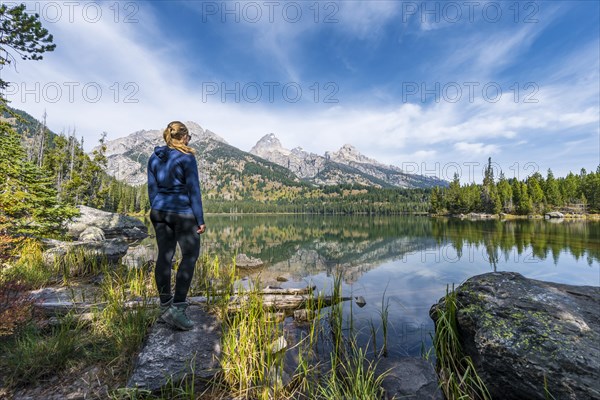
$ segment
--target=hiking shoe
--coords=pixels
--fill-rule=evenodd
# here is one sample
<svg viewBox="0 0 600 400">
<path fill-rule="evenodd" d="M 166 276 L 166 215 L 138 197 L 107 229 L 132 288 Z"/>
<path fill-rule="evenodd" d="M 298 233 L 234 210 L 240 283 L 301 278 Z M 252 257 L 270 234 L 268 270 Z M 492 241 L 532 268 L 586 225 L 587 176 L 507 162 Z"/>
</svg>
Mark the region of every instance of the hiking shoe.
<svg viewBox="0 0 600 400">
<path fill-rule="evenodd" d="M 171 306 L 173 302 L 173 297 L 171 297 L 166 303 L 160 302 L 160 313 L 158 318 L 158 322 L 161 323 L 167 322 L 163 319 L 163 316 L 165 313 Z"/>
<path fill-rule="evenodd" d="M 194 325 L 190 319 L 187 316 L 185 312 L 189 304 L 186 301 L 181 303 L 173 303 L 170 307 L 162 316 L 163 321 L 172 326 L 181 330 L 188 330 L 192 329 Z"/>
</svg>

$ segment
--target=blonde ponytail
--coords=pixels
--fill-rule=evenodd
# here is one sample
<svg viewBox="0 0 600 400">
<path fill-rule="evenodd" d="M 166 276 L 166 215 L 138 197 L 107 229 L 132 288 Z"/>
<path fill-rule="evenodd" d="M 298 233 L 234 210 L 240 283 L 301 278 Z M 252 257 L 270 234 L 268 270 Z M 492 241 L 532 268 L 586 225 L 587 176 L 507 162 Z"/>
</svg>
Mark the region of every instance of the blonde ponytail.
<svg viewBox="0 0 600 400">
<path fill-rule="evenodd" d="M 184 139 L 189 133 L 187 128 L 182 122 L 178 121 L 172 121 L 163 132 L 163 137 L 168 147 L 178 150 L 186 154 L 195 154 L 195 149 L 192 148 L 184 144 Z"/>
</svg>

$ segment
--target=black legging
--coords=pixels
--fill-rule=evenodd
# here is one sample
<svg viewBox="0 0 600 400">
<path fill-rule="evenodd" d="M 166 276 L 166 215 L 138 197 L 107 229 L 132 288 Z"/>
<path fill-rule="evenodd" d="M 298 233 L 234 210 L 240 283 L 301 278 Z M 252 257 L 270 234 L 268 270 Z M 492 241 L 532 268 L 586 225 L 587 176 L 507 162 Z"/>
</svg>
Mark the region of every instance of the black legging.
<svg viewBox="0 0 600 400">
<path fill-rule="evenodd" d="M 177 272 L 174 298 L 173 303 L 184 302 L 192 280 L 196 262 L 199 256 L 200 242 L 196 220 L 193 214 L 179 214 L 161 211 L 152 209 L 150 214 L 150 218 L 155 230 L 158 249 L 158 257 L 155 269 L 155 278 L 161 301 L 166 303 L 171 297 L 171 277 L 172 261 L 178 242 L 182 255 L 182 259 Z"/>
</svg>

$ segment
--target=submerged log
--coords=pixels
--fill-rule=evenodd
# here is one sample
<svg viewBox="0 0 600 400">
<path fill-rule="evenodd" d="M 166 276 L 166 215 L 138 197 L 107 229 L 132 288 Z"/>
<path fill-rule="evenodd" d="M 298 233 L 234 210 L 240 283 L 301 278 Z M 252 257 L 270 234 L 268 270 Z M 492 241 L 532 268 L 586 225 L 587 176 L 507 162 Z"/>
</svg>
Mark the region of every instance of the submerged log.
<svg viewBox="0 0 600 400">
<path fill-rule="evenodd" d="M 266 287 L 256 292 L 251 289 L 247 290 L 238 290 L 233 292 L 234 295 L 253 293 L 264 295 L 269 294 L 291 295 L 306 294 L 312 293 L 315 289 L 316 291 L 316 286 L 308 286 L 304 288 L 284 288 L 273 286 L 266 286 Z M 229 292 L 217 291 L 213 294 L 217 296 L 223 295 L 230 294 Z"/>
<path fill-rule="evenodd" d="M 292 288 L 285 289 L 273 287 L 268 287 L 259 292 L 260 298 L 264 308 L 276 311 L 295 310 L 308 308 L 315 309 L 319 307 L 327 307 L 342 301 L 350 301 L 351 297 L 316 296 L 312 294 L 314 287 L 310 287 L 298 289 Z M 102 310 L 107 306 L 107 302 L 92 303 L 64 301 L 60 302 L 41 302 L 35 304 L 35 308 L 43 315 L 48 317 L 59 316 L 64 316 L 69 313 L 76 314 L 90 313 L 96 310 Z M 244 304 L 248 302 L 251 295 L 246 292 L 240 292 L 230 296 L 229 301 L 228 311 L 233 312 L 241 310 Z M 159 303 L 159 298 L 152 298 L 128 301 L 123 304 L 125 308 L 150 307 L 156 307 Z M 207 296 L 194 296 L 187 299 L 190 306 L 196 306 L 205 305 L 208 301 Z"/>
<path fill-rule="evenodd" d="M 318 298 L 311 295 L 264 295 L 262 298 L 263 307 L 271 309 L 282 310 L 294 310 L 306 308 L 310 308 L 314 309 L 320 306 L 323 307 L 327 307 L 343 301 L 348 301 L 352 298 L 346 297 L 322 296 Z M 232 296 L 228 309 L 230 311 L 239 311 L 250 298 L 246 295 L 242 296 Z"/>
<path fill-rule="evenodd" d="M 267 286 L 259 292 L 262 294 L 275 294 L 288 295 L 307 294 L 311 293 L 316 290 L 316 286 L 301 288 L 284 288 Z"/>
</svg>

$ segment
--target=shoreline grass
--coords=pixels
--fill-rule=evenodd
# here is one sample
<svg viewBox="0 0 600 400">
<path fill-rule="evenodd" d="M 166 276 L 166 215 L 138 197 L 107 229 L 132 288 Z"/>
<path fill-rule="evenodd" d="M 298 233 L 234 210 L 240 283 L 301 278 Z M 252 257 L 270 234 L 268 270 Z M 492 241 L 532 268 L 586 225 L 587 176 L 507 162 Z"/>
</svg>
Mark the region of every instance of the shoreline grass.
<svg viewBox="0 0 600 400">
<path fill-rule="evenodd" d="M 457 297 L 453 286 L 451 291 L 447 286 L 446 294 L 443 304 L 439 304 L 436 310 L 434 348 L 437 361 L 437 369 L 441 387 L 446 399 L 451 400 L 458 399 L 491 400 L 491 397 L 484 383 L 477 374 L 474 364 L 470 357 L 463 354 L 458 335 L 458 330 L 456 317 L 457 305 Z"/>
<path fill-rule="evenodd" d="M 235 260 L 225 264 L 217 257 L 201 256 L 192 287 L 192 292 L 205 294 L 208 299 L 207 308 L 221 318 L 223 327 L 221 364 L 222 368 L 219 378 L 206 387 L 187 380 L 171 383 L 161 395 L 125 390 L 123 386 L 149 327 L 157 318 L 157 309 L 149 303 L 155 290 L 151 271 L 130 269 L 122 265 L 112 265 L 92 254 L 77 249 L 56 261 L 51 268 L 43 266 L 40 247 L 32 242 L 23 247 L 18 269 L 1 276 L 3 281 L 16 280 L 31 289 L 57 283 L 67 287 L 75 282 L 103 275 L 95 302 L 101 301 L 105 306 L 92 309 L 91 318 L 82 320 L 72 313 L 55 319 L 53 324 L 32 316 L 9 336 L 5 336 L 0 344 L 0 368 L 10 373 L 5 374 L 3 385 L 11 390 L 23 389 L 52 376 L 72 375 L 93 365 L 100 365 L 110 390 L 102 395 L 115 399 L 200 398 L 216 398 L 231 394 L 244 399 L 337 399 L 352 396 L 363 399 L 380 398 L 382 381 L 386 374 L 375 374 L 377 360 L 367 357 L 367 348 L 359 347 L 353 329 L 345 329 L 346 324 L 352 327 L 352 315 L 347 322 L 342 309 L 342 303 L 338 302 L 326 309 L 322 292 L 308 303 L 308 310 L 313 317 L 298 340 L 288 337 L 282 320 L 276 318 L 262 303 L 260 280 L 251 282 L 242 294 L 247 299 L 236 313 L 229 312 L 227 306 L 234 289 L 238 292 Z M 342 274 L 337 272 L 334 276 L 332 290 L 334 298 L 342 300 Z M 295 365 L 286 365 L 286 352 L 295 353 Z M 134 299 L 140 303 L 137 307 L 125 307 L 125 303 Z M 385 306 L 382 310 L 382 319 L 387 315 Z"/>
<path fill-rule="evenodd" d="M 125 301 L 135 298 L 148 299 L 148 277 L 121 266 L 113 266 L 93 255 L 78 250 L 50 267 L 44 266 L 37 252 L 24 253 L 16 264 L 19 274 L 2 273 L 3 284 L 13 279 L 30 289 L 58 283 L 67 288 L 76 279 L 89 278 L 97 274 L 104 274 L 99 295 L 106 303 L 106 307 L 93 309 L 90 318 L 82 319 L 72 313 L 49 320 L 31 313 L 22 324 L 0 340 L 0 368 L 8 372 L 3 375 L 3 386 L 13 389 L 24 388 L 46 377 L 73 374 L 92 365 L 100 365 L 105 373 L 116 380 L 130 369 L 133 356 L 139 349 L 148 328 L 155 318 L 155 310 L 143 302 L 139 307 L 125 307 Z M 32 260 L 26 268 L 18 263 Z M 27 245 L 22 249 L 31 250 L 33 246 Z"/>
</svg>

